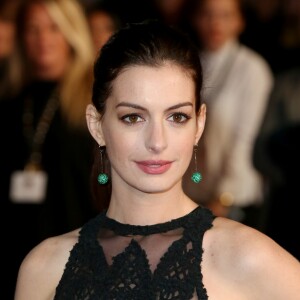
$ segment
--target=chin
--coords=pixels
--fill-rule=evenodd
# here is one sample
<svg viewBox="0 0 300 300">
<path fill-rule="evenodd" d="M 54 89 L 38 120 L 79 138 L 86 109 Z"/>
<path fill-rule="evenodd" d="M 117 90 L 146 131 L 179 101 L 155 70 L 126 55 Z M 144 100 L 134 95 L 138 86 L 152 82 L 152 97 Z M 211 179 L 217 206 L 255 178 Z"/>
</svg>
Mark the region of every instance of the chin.
<svg viewBox="0 0 300 300">
<path fill-rule="evenodd" d="M 148 180 L 135 186 L 135 188 L 142 192 L 149 194 L 158 194 L 167 192 L 173 189 L 178 183 L 178 181 L 174 182 L 169 181 L 167 182 L 166 180 L 157 178 L 157 180 Z"/>
</svg>

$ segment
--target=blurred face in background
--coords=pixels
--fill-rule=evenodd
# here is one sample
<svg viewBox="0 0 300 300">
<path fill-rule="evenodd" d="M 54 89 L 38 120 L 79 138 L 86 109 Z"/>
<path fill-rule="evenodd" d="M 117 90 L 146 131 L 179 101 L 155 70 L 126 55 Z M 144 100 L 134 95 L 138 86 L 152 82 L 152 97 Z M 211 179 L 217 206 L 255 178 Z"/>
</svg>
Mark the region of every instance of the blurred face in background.
<svg viewBox="0 0 300 300">
<path fill-rule="evenodd" d="M 98 53 L 99 51 L 108 40 L 110 37 L 115 31 L 116 30 L 113 18 L 107 13 L 104 11 L 95 11 L 88 16 L 88 21 L 90 28 L 94 45 L 95 49 L 95 52 Z"/>
<path fill-rule="evenodd" d="M 195 13 L 193 22 L 201 43 L 206 50 L 215 51 L 221 48 L 227 41 L 236 39 L 242 31 L 244 25 L 240 9 L 238 0 L 204 0 L 198 7 Z"/>
<path fill-rule="evenodd" d="M 34 73 L 37 78 L 47 80 L 59 80 L 65 73 L 71 58 L 71 48 L 60 30 L 49 14 L 46 7 L 42 4 L 32 4 L 28 10 L 26 15 L 23 34 L 24 40 L 24 46 L 26 55 L 33 68 Z"/>
<path fill-rule="evenodd" d="M 0 59 L 5 58 L 7 58 L 12 53 L 14 46 L 15 27 L 14 22 L 7 20 L 2 20 L 0 17 Z"/>
<path fill-rule="evenodd" d="M 181 13 L 182 13 L 187 1 L 185 0 L 155 0 L 154 3 L 156 8 L 165 22 L 168 23 L 172 24 L 173 21 L 174 23 L 179 16 L 180 18 Z"/>
</svg>

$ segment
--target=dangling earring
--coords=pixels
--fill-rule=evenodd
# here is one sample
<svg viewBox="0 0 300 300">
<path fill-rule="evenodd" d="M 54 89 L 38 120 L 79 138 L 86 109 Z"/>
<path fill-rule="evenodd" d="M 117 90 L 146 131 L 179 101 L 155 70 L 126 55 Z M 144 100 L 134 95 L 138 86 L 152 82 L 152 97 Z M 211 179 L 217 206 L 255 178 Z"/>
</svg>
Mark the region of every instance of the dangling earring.
<svg viewBox="0 0 300 300">
<path fill-rule="evenodd" d="M 100 172 L 97 178 L 98 183 L 102 185 L 106 184 L 108 181 L 108 175 L 104 172 L 104 168 L 103 157 L 105 150 L 106 147 L 104 146 L 100 146 L 99 144 L 100 152 Z"/>
<path fill-rule="evenodd" d="M 202 180 L 202 176 L 200 172 L 198 172 L 197 161 L 197 155 L 198 145 L 194 145 L 194 156 L 195 170 L 191 177 L 192 181 L 196 183 L 198 183 Z"/>
</svg>

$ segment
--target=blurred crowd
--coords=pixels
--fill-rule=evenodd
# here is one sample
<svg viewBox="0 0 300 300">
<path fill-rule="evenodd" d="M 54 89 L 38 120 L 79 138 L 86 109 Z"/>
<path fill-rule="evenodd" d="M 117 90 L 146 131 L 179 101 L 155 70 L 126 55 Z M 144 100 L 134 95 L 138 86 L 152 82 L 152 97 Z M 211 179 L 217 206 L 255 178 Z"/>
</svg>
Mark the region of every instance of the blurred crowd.
<svg viewBox="0 0 300 300">
<path fill-rule="evenodd" d="M 207 120 L 205 132 L 198 146 L 197 159 L 204 180 L 197 186 L 189 179 L 194 167 L 192 162 L 183 184 L 187 194 L 201 205 L 209 207 L 216 215 L 230 217 L 263 231 L 300 259 L 300 243 L 297 231 L 299 225 L 296 207 L 300 199 L 298 187 L 300 120 L 300 0 L 104 0 L 1 0 L 0 7 L 0 174 L 0 200 L 3 234 L 6 299 L 12 299 L 19 265 L 27 252 L 44 238 L 62 233 L 79 227 L 90 218 L 106 207 L 109 187 L 98 187 L 94 178 L 100 161 L 91 159 L 99 150 L 89 136 L 85 121 L 85 107 L 90 102 L 93 77 L 93 64 L 102 47 L 114 32 L 127 23 L 138 22 L 148 19 L 158 19 L 185 32 L 195 42 L 203 62 L 204 90 L 202 98 L 207 107 Z"/>
</svg>

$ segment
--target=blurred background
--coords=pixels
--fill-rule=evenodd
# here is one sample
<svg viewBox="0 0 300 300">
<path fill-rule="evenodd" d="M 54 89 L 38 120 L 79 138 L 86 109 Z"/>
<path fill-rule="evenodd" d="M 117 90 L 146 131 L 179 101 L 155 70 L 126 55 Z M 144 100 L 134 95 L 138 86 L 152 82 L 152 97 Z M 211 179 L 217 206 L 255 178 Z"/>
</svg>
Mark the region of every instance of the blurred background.
<svg viewBox="0 0 300 300">
<path fill-rule="evenodd" d="M 107 207 L 110 187 L 99 187 L 95 179 L 100 165 L 99 150 L 90 137 L 85 122 L 85 107 L 90 102 L 93 77 L 93 64 L 102 47 L 112 34 L 127 23 L 138 22 L 148 19 L 158 19 L 185 32 L 198 47 L 203 66 L 204 86 L 202 98 L 208 108 L 206 129 L 197 152 L 198 168 L 204 179 L 198 186 L 191 182 L 190 177 L 195 167 L 193 159 L 183 182 L 186 193 L 201 205 L 209 207 L 216 215 L 229 217 L 264 232 L 300 260 L 300 253 L 298 204 L 300 197 L 298 188 L 300 164 L 300 0 L 295 0 L 34 0 L 0 0 L 0 202 L 4 274 L 3 299 L 13 299 L 18 267 L 29 250 L 45 238 L 75 229 Z"/>
</svg>

